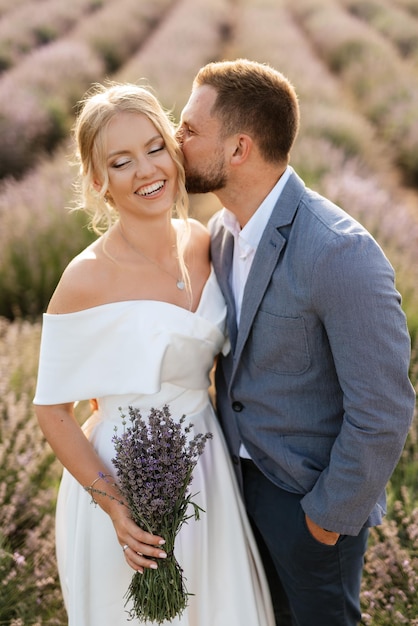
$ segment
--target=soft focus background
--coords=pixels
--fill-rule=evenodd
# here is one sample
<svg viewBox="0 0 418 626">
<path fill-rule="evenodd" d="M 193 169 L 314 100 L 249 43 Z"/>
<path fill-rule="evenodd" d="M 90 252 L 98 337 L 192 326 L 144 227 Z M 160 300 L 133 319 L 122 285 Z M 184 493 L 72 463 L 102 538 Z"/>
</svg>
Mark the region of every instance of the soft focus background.
<svg viewBox="0 0 418 626">
<path fill-rule="evenodd" d="M 0 624 L 19 626 L 29 624 L 63 626 L 66 622 L 57 576 L 54 551 L 54 506 L 61 469 L 40 434 L 31 405 L 35 387 L 41 316 L 66 262 L 93 239 L 80 213 L 72 213 L 74 168 L 71 163 L 72 146 L 69 137 L 76 105 L 91 84 L 107 80 L 149 82 L 166 108 L 171 109 L 177 122 L 197 69 L 208 61 L 245 57 L 273 65 L 291 79 L 300 97 L 302 125 L 291 163 L 310 186 L 334 200 L 371 230 L 394 265 L 412 340 L 411 379 L 418 383 L 418 0 L 0 0 Z M 383 525 L 372 531 L 362 591 L 363 624 L 377 626 L 418 625 L 418 429 L 416 420 L 389 488 L 389 512 Z M 218 206 L 216 199 L 210 195 L 191 198 L 191 213 L 205 223 Z"/>
</svg>

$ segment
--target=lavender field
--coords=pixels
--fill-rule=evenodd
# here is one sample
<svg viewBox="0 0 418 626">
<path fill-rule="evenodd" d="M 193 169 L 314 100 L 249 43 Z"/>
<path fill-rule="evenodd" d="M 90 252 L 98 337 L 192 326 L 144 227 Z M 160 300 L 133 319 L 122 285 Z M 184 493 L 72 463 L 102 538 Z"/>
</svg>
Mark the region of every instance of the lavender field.
<svg viewBox="0 0 418 626">
<path fill-rule="evenodd" d="M 300 99 L 302 122 L 291 163 L 310 186 L 331 198 L 370 229 L 395 267 L 412 340 L 411 380 L 418 388 L 418 0 L 70 0 L 0 0 L 0 625 L 66 625 L 54 556 L 54 508 L 60 469 L 39 430 L 32 410 L 42 314 L 65 264 L 92 239 L 80 214 L 68 211 L 74 200 L 74 167 L 69 161 L 72 148 L 69 135 L 77 102 L 92 83 L 106 80 L 147 82 L 178 121 L 197 69 L 208 61 L 244 57 L 274 65 L 294 83 Z M 383 525 L 372 532 L 362 590 L 363 626 L 418 625 L 418 426 L 415 420 L 401 460 L 389 486 L 389 513 Z M 205 223 L 218 207 L 215 197 L 191 197 L 191 213 Z"/>
</svg>

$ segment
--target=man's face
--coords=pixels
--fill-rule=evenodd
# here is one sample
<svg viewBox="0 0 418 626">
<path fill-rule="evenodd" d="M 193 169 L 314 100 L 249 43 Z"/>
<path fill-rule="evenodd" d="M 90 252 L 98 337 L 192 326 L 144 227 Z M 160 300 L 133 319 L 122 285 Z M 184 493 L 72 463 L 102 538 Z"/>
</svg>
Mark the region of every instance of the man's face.
<svg viewBox="0 0 418 626">
<path fill-rule="evenodd" d="M 211 116 L 211 110 L 216 98 L 216 91 L 208 85 L 204 85 L 193 90 L 188 102 L 182 111 L 180 128 L 177 133 L 177 138 L 182 148 L 183 153 L 186 178 L 186 188 L 189 193 L 201 193 L 214 192 L 225 187 L 227 178 L 224 149 L 224 145 L 220 138 L 220 123 L 216 117 Z"/>
</svg>

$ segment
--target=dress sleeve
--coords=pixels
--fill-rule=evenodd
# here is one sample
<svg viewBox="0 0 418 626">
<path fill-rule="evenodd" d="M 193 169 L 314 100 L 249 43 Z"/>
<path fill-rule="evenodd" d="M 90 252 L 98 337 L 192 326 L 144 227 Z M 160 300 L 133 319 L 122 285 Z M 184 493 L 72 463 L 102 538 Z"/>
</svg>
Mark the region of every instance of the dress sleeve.
<svg viewBox="0 0 418 626">
<path fill-rule="evenodd" d="M 220 351 L 224 338 L 223 333 L 212 323 L 185 310 L 167 304 L 133 301 L 106 305 L 78 312 L 61 315 L 44 314 L 41 342 L 37 386 L 33 404 L 48 405 L 80 401 L 112 395 L 137 394 L 151 394 L 160 392 L 162 381 L 168 381 L 176 385 L 197 389 L 207 387 L 207 372 L 212 366 L 214 355 Z M 196 359 L 202 364 L 201 368 L 195 368 Z"/>
<path fill-rule="evenodd" d="M 85 400 L 94 397 L 124 393 L 126 386 L 134 385 L 139 392 L 146 387 L 149 392 L 156 388 L 156 381 L 152 382 L 146 371 L 132 371 L 138 361 L 138 350 L 144 359 L 146 346 L 141 350 L 141 335 L 140 330 L 132 326 L 133 318 L 129 315 L 129 324 L 123 319 L 127 311 L 120 311 L 117 315 L 89 310 L 65 315 L 44 314 L 41 342 L 37 386 L 34 400 L 34 404 L 52 404 Z"/>
</svg>

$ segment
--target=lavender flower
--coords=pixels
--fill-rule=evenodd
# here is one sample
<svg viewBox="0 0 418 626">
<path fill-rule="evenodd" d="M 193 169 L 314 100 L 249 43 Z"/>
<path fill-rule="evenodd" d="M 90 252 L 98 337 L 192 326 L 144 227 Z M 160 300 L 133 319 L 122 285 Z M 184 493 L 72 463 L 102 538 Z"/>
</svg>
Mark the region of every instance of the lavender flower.
<svg viewBox="0 0 418 626">
<path fill-rule="evenodd" d="M 161 623 L 182 614 L 187 605 L 189 594 L 186 589 L 181 568 L 174 555 L 175 538 L 184 522 L 193 517 L 198 520 L 202 509 L 192 501 L 193 496 L 189 492 L 193 470 L 204 449 L 207 440 L 213 436 L 209 433 L 196 435 L 190 440 L 191 424 L 184 426 L 185 415 L 178 422 L 172 419 L 169 408 L 166 404 L 160 411 L 152 408 L 146 422 L 142 417 L 139 409 L 128 407 L 130 426 L 126 425 L 126 416 L 122 414 L 124 430 L 120 437 L 115 433 L 113 439 L 116 455 L 112 461 L 116 469 L 118 488 L 128 504 L 134 521 L 149 532 L 163 536 L 166 542 L 167 558 L 161 561 L 158 570 L 145 569 L 143 574 L 135 573 L 126 594 L 126 604 L 132 599 L 133 607 L 129 612 L 131 619 L 137 618 Z"/>
</svg>

